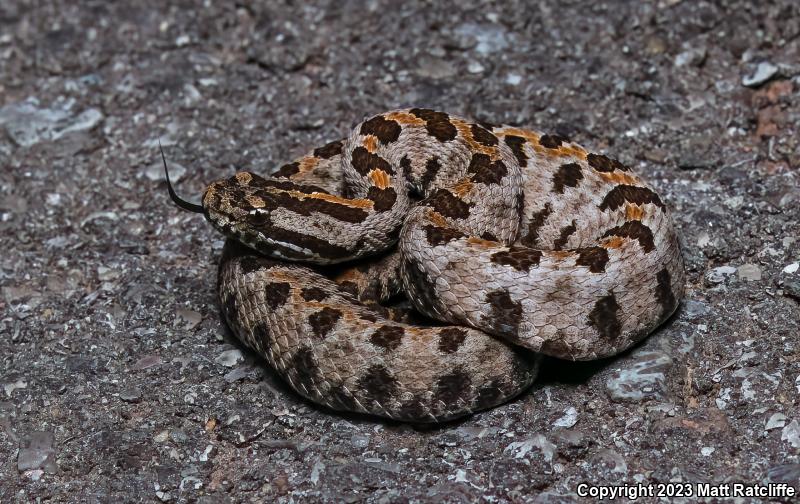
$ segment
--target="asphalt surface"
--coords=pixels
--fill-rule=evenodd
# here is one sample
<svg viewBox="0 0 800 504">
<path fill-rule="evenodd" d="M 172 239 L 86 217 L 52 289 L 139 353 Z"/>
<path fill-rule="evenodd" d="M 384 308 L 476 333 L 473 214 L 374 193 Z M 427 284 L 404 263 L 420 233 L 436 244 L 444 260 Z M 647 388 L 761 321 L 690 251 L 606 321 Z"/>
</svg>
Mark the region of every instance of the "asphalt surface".
<svg viewBox="0 0 800 504">
<path fill-rule="evenodd" d="M 230 3 L 218 2 L 60 2 L 6 0 L 0 11 L 0 502 L 574 502 L 578 485 L 657 484 L 800 483 L 800 4 L 792 0 L 699 2 L 675 0 L 632 2 L 333 2 Z M 311 147 L 339 137 L 365 116 L 400 106 L 430 107 L 482 120 L 515 124 L 557 133 L 630 164 L 652 182 L 674 213 L 687 265 L 687 297 L 677 315 L 640 346 L 614 359 L 580 364 L 547 359 L 540 381 L 514 402 L 456 423 L 424 429 L 324 411 L 294 395 L 257 357 L 241 348 L 222 324 L 213 289 L 222 241 L 200 217 L 179 211 L 168 201 L 158 156 L 158 140 L 166 148 L 181 195 L 196 200 L 207 182 L 245 168 L 266 173 Z"/>
</svg>

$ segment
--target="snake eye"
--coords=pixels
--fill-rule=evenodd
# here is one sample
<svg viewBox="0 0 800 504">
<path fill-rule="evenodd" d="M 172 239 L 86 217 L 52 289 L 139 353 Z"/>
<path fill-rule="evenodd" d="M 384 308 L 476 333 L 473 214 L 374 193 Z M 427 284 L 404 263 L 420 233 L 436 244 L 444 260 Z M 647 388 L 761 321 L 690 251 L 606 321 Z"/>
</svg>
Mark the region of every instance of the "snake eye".
<svg viewBox="0 0 800 504">
<path fill-rule="evenodd" d="M 269 217 L 269 212 L 259 208 L 257 208 L 249 211 L 247 215 L 244 219 L 248 225 L 253 227 L 260 228 L 269 225 L 270 220 Z"/>
</svg>

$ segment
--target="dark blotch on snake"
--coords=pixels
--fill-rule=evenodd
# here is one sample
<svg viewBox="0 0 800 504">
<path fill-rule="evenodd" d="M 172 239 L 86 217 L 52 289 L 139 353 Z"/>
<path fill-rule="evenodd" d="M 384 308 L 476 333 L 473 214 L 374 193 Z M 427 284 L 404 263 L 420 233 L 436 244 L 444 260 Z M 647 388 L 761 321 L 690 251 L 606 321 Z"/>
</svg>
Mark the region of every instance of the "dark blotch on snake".
<svg viewBox="0 0 800 504">
<path fill-rule="evenodd" d="M 274 172 L 272 176 L 282 178 L 288 178 L 298 173 L 299 171 L 299 162 L 293 162 L 282 166 L 275 172 Z"/>
<path fill-rule="evenodd" d="M 452 372 L 442 376 L 437 381 L 434 397 L 446 404 L 458 404 L 459 401 L 463 401 L 467 396 L 471 386 L 471 380 L 469 374 L 465 372 L 459 367 Z"/>
<path fill-rule="evenodd" d="M 503 288 L 487 293 L 485 302 L 490 305 L 490 313 L 485 321 L 490 332 L 503 335 L 516 336 L 519 330 L 519 325 L 522 318 L 522 306 L 520 302 L 512 300 L 508 291 Z"/>
<path fill-rule="evenodd" d="M 563 194 L 565 187 L 577 187 L 578 183 L 583 177 L 581 167 L 576 163 L 569 163 L 561 165 L 553 177 L 553 192 L 559 194 Z"/>
<path fill-rule="evenodd" d="M 426 238 L 429 245 L 434 246 L 443 245 L 457 239 L 464 238 L 466 235 L 456 230 L 449 228 L 444 228 L 432 225 L 427 225 L 422 228 L 426 234 Z"/>
<path fill-rule="evenodd" d="M 543 147 L 550 149 L 554 149 L 559 147 L 568 140 L 558 135 L 544 135 L 540 137 L 539 142 Z"/>
<path fill-rule="evenodd" d="M 487 130 L 477 124 L 473 124 L 470 130 L 473 137 L 475 141 L 486 146 L 490 147 L 494 147 L 499 143 L 498 139 L 494 134 Z"/>
<path fill-rule="evenodd" d="M 288 298 L 290 290 L 290 284 L 285 282 L 272 282 L 265 285 L 264 290 L 265 300 L 270 309 L 275 309 L 285 304 Z"/>
<path fill-rule="evenodd" d="M 585 266 L 593 273 L 605 272 L 605 266 L 609 259 L 608 252 L 605 248 L 597 246 L 592 247 L 588 247 L 576 249 L 578 256 L 576 260 L 576 265 Z"/>
<path fill-rule="evenodd" d="M 467 335 L 467 330 L 462 328 L 454 327 L 447 327 L 439 330 L 439 340 L 438 347 L 441 352 L 448 354 L 456 352 L 466 339 Z"/>
<path fill-rule="evenodd" d="M 367 398 L 379 402 L 384 401 L 396 395 L 398 390 L 398 385 L 396 380 L 383 365 L 377 364 L 373 364 L 367 371 L 357 382 L 358 389 L 364 390 L 367 394 Z"/>
<path fill-rule="evenodd" d="M 618 312 L 620 307 L 613 293 L 598 299 L 588 317 L 588 325 L 594 327 L 601 337 L 609 341 L 617 339 L 621 333 L 621 323 L 618 318 Z"/>
<path fill-rule="evenodd" d="M 351 165 L 361 175 L 365 176 L 374 169 L 382 170 L 388 174 L 393 175 L 394 171 L 391 165 L 386 160 L 379 156 L 370 152 L 362 146 L 358 146 L 352 150 Z"/>
<path fill-rule="evenodd" d="M 443 216 L 456 219 L 466 219 L 470 214 L 470 209 L 475 203 L 467 203 L 446 189 L 441 188 L 432 196 L 429 205 L 437 212 Z"/>
<path fill-rule="evenodd" d="M 655 248 L 653 232 L 639 220 L 632 220 L 608 230 L 604 233 L 603 237 L 608 237 L 613 236 L 624 237 L 637 240 L 645 253 L 651 252 Z"/>
<path fill-rule="evenodd" d="M 308 322 L 311 328 L 313 335 L 320 339 L 324 339 L 330 331 L 331 331 L 343 314 L 340 310 L 334 309 L 329 307 L 326 307 L 308 316 Z"/>
<path fill-rule="evenodd" d="M 488 185 L 495 184 L 499 184 L 508 173 L 507 167 L 500 160 L 492 161 L 488 155 L 481 153 L 475 153 L 473 156 L 467 169 L 467 173 L 471 174 L 471 181 Z"/>
<path fill-rule="evenodd" d="M 306 287 L 302 288 L 300 293 L 302 298 L 306 301 L 322 301 L 328 297 L 328 293 L 322 289 L 317 287 Z"/>
<path fill-rule="evenodd" d="M 402 130 L 399 124 L 393 120 L 387 120 L 382 116 L 378 115 L 362 123 L 360 131 L 361 135 L 373 135 L 379 139 L 384 144 L 388 144 L 397 140 Z"/>
<path fill-rule="evenodd" d="M 378 328 L 370 337 L 370 342 L 374 345 L 389 351 L 396 349 L 401 344 L 402 338 L 405 332 L 403 327 L 397 326 L 391 326 L 385 325 Z"/>
<path fill-rule="evenodd" d="M 522 137 L 513 135 L 507 135 L 504 140 L 506 144 L 510 147 L 520 166 L 524 168 L 527 166 L 527 160 L 528 158 L 524 151 L 524 144 L 526 143 L 526 139 Z"/>
<path fill-rule="evenodd" d="M 380 212 L 388 211 L 392 209 L 397 199 L 397 193 L 393 188 L 389 187 L 383 189 L 373 186 L 369 188 L 367 195 L 367 199 L 373 201 L 374 205 L 373 207 L 375 211 Z"/>
<path fill-rule="evenodd" d="M 591 167 L 600 172 L 611 172 L 615 170 L 626 171 L 630 169 L 622 163 L 614 159 L 612 159 L 604 155 L 591 153 L 587 155 L 586 160 Z"/>
<path fill-rule="evenodd" d="M 429 109 L 415 108 L 410 110 L 410 113 L 426 121 L 426 129 L 428 133 L 441 142 L 446 142 L 455 139 L 458 133 L 456 127 L 450 122 L 448 114 L 441 112 L 437 112 Z"/>
<path fill-rule="evenodd" d="M 629 185 L 618 185 L 613 188 L 604 198 L 599 207 L 602 210 L 610 209 L 615 210 L 623 205 L 627 202 L 641 205 L 651 203 L 662 209 L 666 208 L 658 195 L 648 188 Z"/>
<path fill-rule="evenodd" d="M 333 157 L 342 153 L 343 144 L 342 141 L 334 141 L 325 145 L 314 150 L 313 153 L 314 155 L 323 159 L 329 159 Z"/>
<path fill-rule="evenodd" d="M 574 234 L 577 229 L 575 220 L 573 220 L 570 225 L 561 228 L 559 237 L 554 241 L 553 246 L 553 250 L 557 251 L 562 250 L 567 243 L 571 235 Z"/>
<path fill-rule="evenodd" d="M 661 318 L 665 318 L 673 312 L 676 306 L 676 299 L 672 291 L 671 275 L 667 269 L 665 268 L 659 271 L 656 277 L 657 283 L 655 294 L 656 300 L 662 309 Z"/>
<path fill-rule="evenodd" d="M 493 253 L 490 259 L 492 263 L 509 266 L 516 270 L 528 272 L 533 267 L 539 265 L 542 254 L 541 250 L 525 247 L 519 247 L 511 246 L 509 250 Z"/>
</svg>

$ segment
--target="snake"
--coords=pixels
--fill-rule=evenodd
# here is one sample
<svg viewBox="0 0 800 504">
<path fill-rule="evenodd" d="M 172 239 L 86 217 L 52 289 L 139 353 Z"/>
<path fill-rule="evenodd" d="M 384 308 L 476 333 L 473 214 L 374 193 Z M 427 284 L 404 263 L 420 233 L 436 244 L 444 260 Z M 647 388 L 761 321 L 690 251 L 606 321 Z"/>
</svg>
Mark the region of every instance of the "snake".
<svg viewBox="0 0 800 504">
<path fill-rule="evenodd" d="M 260 355 L 293 390 L 314 403 L 332 410 L 370 415 L 410 423 L 445 422 L 500 405 L 523 393 L 535 381 L 542 355 L 573 361 L 600 359 L 619 354 L 645 338 L 674 313 L 684 294 L 685 271 L 678 236 L 668 207 L 654 189 L 625 164 L 606 155 L 590 152 L 563 136 L 507 125 L 478 122 L 423 107 L 379 113 L 358 123 L 345 138 L 318 147 L 266 177 L 246 170 L 208 184 L 199 205 L 182 199 L 174 192 L 162 152 L 169 196 L 180 208 L 202 214 L 226 239 L 218 267 L 217 290 L 221 314 L 240 342 Z"/>
</svg>

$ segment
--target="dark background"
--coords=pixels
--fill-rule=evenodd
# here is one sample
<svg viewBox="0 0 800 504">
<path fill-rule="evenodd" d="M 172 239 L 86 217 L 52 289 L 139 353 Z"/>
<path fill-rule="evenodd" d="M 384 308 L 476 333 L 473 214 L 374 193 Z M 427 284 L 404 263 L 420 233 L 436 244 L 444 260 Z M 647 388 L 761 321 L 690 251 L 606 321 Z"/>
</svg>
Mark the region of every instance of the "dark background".
<svg viewBox="0 0 800 504">
<path fill-rule="evenodd" d="M 278 498 L 282 501 L 469 502 L 484 494 L 489 502 L 570 502 L 578 482 L 794 482 L 800 480 L 800 272 L 794 271 L 800 258 L 800 9 L 796 1 L 488 2 L 274 2 L 257 4 L 222 2 L 30 2 L 4 1 L 0 7 L 0 341 L 0 501 L 115 501 L 222 502 Z M 309 148 L 340 137 L 366 115 L 408 105 L 431 107 L 479 119 L 556 132 L 630 164 L 651 181 L 674 212 L 688 270 L 687 298 L 677 316 L 638 348 L 612 360 L 585 365 L 548 360 L 541 381 L 515 402 L 455 424 L 427 430 L 322 412 L 287 390 L 255 356 L 241 351 L 221 324 L 213 287 L 221 240 L 200 217 L 179 211 L 167 200 L 156 143 L 163 143 L 182 196 L 197 201 L 206 183 L 244 168 L 266 173 Z"/>
</svg>

